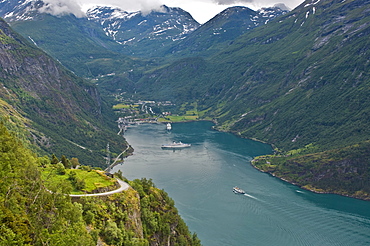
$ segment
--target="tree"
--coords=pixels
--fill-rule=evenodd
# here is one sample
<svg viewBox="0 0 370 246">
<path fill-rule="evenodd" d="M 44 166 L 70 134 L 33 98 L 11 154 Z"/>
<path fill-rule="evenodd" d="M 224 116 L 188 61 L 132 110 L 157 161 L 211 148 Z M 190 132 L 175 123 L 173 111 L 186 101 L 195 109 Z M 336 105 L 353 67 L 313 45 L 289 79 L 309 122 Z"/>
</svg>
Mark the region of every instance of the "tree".
<svg viewBox="0 0 370 246">
<path fill-rule="evenodd" d="M 42 156 L 44 157 L 40 157 L 38 158 L 39 164 L 39 166 L 43 167 L 47 167 L 45 166 L 51 163 L 51 162 L 48 156 Z"/>
<path fill-rule="evenodd" d="M 71 164 L 73 168 L 75 168 L 80 165 L 78 158 L 73 157 L 72 159 L 71 157 Z"/>
<path fill-rule="evenodd" d="M 57 157 L 56 158 L 55 154 L 52 154 L 51 164 L 55 164 L 59 163 L 59 161 Z"/>
<path fill-rule="evenodd" d="M 65 155 L 62 155 L 61 159 L 61 163 L 62 163 L 64 167 L 68 169 L 72 167 L 70 166 L 72 166 L 70 162 L 66 157 Z"/>
<path fill-rule="evenodd" d="M 64 165 L 62 163 L 58 163 L 57 165 L 56 163 L 56 171 L 58 175 L 65 175 L 66 173 L 66 171 Z"/>
</svg>

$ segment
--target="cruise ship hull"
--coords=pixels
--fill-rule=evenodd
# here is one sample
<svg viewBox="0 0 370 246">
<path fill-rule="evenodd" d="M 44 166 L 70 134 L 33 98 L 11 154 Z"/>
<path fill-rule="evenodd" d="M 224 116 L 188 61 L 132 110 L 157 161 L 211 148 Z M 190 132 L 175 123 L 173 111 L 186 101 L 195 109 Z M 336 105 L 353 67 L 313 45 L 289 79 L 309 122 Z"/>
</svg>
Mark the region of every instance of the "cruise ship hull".
<svg viewBox="0 0 370 246">
<path fill-rule="evenodd" d="M 187 148 L 191 147 L 191 144 L 187 144 L 179 142 L 180 143 L 173 142 L 175 143 L 164 145 L 161 146 L 162 149 L 180 149 Z"/>
</svg>

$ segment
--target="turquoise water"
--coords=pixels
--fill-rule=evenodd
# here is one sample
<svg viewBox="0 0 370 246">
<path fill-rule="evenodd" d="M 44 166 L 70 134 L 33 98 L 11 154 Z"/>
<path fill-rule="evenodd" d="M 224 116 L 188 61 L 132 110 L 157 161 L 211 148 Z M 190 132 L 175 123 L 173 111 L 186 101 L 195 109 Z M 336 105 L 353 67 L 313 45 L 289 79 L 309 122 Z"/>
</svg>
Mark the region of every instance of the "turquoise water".
<svg viewBox="0 0 370 246">
<path fill-rule="evenodd" d="M 166 191 L 174 200 L 177 208 L 191 231 L 196 232 L 204 246 L 234 246 L 245 245 L 272 246 L 329 245 L 341 246 L 370 245 L 370 202 L 333 195 L 311 193 L 254 169 L 249 163 L 252 157 L 272 152 L 270 146 L 257 142 L 239 138 L 231 134 L 214 131 L 210 122 L 175 123 L 170 134 L 165 129 L 165 125 L 149 124 L 130 128 L 124 135 L 135 150 L 134 155 L 126 159 L 124 163 L 115 167 L 113 171 L 122 170 L 124 176 L 131 180 L 144 177 L 152 179 L 157 187 Z M 161 150 L 160 145 L 180 140 L 185 143 L 191 143 L 193 147 L 181 151 Z M 246 191 L 245 196 L 232 193 L 232 186 L 237 186 Z"/>
</svg>

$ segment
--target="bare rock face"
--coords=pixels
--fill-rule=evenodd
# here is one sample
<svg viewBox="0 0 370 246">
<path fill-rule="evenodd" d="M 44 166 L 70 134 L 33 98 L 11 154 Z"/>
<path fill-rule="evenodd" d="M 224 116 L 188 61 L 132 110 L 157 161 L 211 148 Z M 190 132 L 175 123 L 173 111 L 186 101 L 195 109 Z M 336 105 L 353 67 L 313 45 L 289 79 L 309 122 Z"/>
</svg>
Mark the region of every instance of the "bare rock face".
<svg viewBox="0 0 370 246">
<path fill-rule="evenodd" d="M 65 115 L 74 114 L 79 111 L 86 110 L 96 113 L 100 111 L 99 107 L 100 101 L 96 89 L 92 86 L 85 83 L 85 87 L 81 86 L 84 82 L 66 70 L 59 64 L 43 52 L 32 46 L 20 36 L 11 31 L 5 22 L 1 22 L 0 29 L 1 38 L 0 47 L 0 76 L 3 80 L 3 86 L 13 90 L 15 94 L 25 93 L 29 96 L 36 100 L 46 100 L 51 103 L 63 108 Z M 81 94 L 85 97 L 82 101 L 77 98 L 77 94 Z M 52 114 L 52 112 L 46 111 L 42 113 Z M 76 84 L 76 80 L 80 82 L 80 84 Z M 45 111 L 39 108 L 39 112 Z"/>
</svg>

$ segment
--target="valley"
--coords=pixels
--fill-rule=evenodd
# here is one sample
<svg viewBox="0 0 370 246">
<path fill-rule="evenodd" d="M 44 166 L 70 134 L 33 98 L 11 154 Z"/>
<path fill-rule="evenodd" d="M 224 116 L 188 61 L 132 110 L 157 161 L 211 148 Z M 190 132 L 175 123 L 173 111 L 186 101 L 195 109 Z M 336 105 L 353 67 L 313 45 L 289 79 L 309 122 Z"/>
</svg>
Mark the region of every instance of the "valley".
<svg viewBox="0 0 370 246">
<path fill-rule="evenodd" d="M 199 24 L 183 9 L 164 6 L 151 12 L 128 12 L 122 9 L 105 6 L 95 7 L 82 14 L 65 12 L 58 14 L 45 10 L 48 3 L 34 0 L 0 1 L 0 104 L 1 162 L 4 167 L 1 172 L 0 195 L 0 220 L 9 222 L 0 234 L 0 240 L 12 244 L 34 244 L 69 245 L 74 239 L 82 245 L 92 245 L 99 240 L 118 245 L 135 242 L 135 245 L 162 245 L 169 241 L 171 245 L 201 245 L 196 233 L 191 234 L 177 212 L 172 199 L 149 179 L 128 181 L 134 189 L 101 199 L 80 199 L 78 205 L 58 194 L 51 194 L 46 191 L 38 168 L 51 162 L 50 156 L 64 156 L 69 159 L 77 158 L 81 165 L 105 169 L 115 157 L 121 161 L 135 150 L 121 133 L 128 123 L 147 122 L 168 122 L 213 121 L 217 131 L 230 133 L 242 139 L 253 139 L 273 146 L 273 153 L 255 155 L 252 164 L 256 168 L 309 191 L 342 195 L 363 200 L 370 200 L 370 127 L 370 29 L 370 0 L 307 0 L 291 11 L 277 6 L 255 10 L 244 7 L 229 7 L 204 24 Z M 66 182 L 57 182 L 63 194 L 67 194 L 71 188 Z M 65 237 L 55 232 L 66 230 Z"/>
<path fill-rule="evenodd" d="M 168 110 L 159 109 L 157 113 L 169 111 L 179 116 L 168 120 L 189 120 L 180 115 L 192 116 L 196 119 L 210 119 L 215 121 L 219 130 L 231 132 L 241 137 L 255 139 L 275 145 L 278 157 L 311 144 L 316 147 L 304 152 L 303 157 L 308 154 L 332 152 L 342 152 L 349 147 L 353 149 L 369 140 L 370 132 L 366 126 L 369 112 L 369 105 L 367 85 L 369 76 L 368 47 L 369 22 L 366 13 L 369 6 L 367 1 L 352 0 L 345 3 L 334 1 L 306 2 L 289 12 L 276 7 L 256 11 L 241 7 L 229 8 L 202 25 L 197 24 L 188 14 L 180 9 L 164 7 L 162 12 L 154 12 L 143 17 L 139 12 L 129 13 L 119 9 L 110 8 L 92 9 L 87 18 L 79 18 L 73 15 L 56 16 L 20 8 L 2 14 L 9 16 L 8 20 L 13 28 L 36 44 L 78 75 L 84 77 L 93 83 L 110 108 L 117 104 L 115 95 L 124 94 L 125 98 L 160 102 L 169 101 L 175 106 Z M 351 197 L 357 192 L 368 195 L 370 190 L 367 184 L 363 189 L 350 193 Z M 168 25 L 176 18 L 180 21 L 171 29 Z M 186 109 L 181 105 L 196 105 L 196 112 L 192 113 L 194 106 Z M 111 124 L 122 116 L 112 114 Z M 130 37 L 123 33 L 124 27 L 130 30 Z M 322 166 L 331 165 L 322 157 Z M 366 174 L 361 172 L 354 175 L 359 177 Z M 13 8 L 7 3 L 2 3 L 9 9 Z M 346 179 L 353 175 L 348 172 Z M 315 187 L 325 190 L 325 186 Z M 24 4 L 29 6 L 33 1 Z M 115 26 L 114 21 L 121 24 Z M 128 109 L 115 110 L 121 112 Z"/>
</svg>

